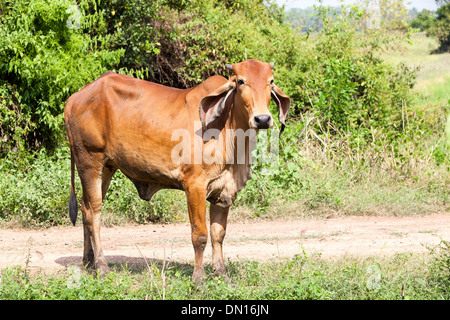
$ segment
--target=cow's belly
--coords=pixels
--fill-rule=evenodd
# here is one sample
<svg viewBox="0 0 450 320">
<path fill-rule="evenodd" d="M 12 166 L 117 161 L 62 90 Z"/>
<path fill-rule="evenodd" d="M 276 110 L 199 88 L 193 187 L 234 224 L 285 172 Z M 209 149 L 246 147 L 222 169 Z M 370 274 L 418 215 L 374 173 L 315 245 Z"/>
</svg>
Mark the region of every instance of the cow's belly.
<svg viewBox="0 0 450 320">
<path fill-rule="evenodd" d="M 150 200 L 154 193 L 161 189 L 183 189 L 179 177 L 180 171 L 179 167 L 171 162 L 165 161 L 163 156 L 157 157 L 140 152 L 137 150 L 126 152 L 122 148 L 122 152 L 118 153 L 116 156 L 110 157 L 109 164 L 113 167 L 123 172 L 135 185 L 140 197 L 145 200 Z"/>
</svg>

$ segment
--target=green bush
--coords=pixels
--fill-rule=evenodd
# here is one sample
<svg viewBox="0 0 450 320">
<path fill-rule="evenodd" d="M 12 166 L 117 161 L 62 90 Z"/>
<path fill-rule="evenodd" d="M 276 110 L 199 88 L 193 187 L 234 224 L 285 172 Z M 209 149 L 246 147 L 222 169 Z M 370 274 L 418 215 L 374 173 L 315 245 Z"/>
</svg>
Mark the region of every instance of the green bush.
<svg viewBox="0 0 450 320">
<path fill-rule="evenodd" d="M 155 58 L 160 52 L 158 37 L 162 36 L 159 32 L 158 21 L 161 19 L 160 12 L 161 1 L 131 0 L 108 0 L 106 1 L 99 1 L 98 8 L 104 23 L 97 31 L 102 34 L 110 36 L 108 43 L 109 47 L 116 49 L 121 49 L 124 53 L 116 65 L 131 70 L 149 70 L 154 77 Z M 97 14 L 94 10 L 93 14 Z"/>
<path fill-rule="evenodd" d="M 416 17 L 410 22 L 410 26 L 413 28 L 417 28 L 424 32 L 427 31 L 433 26 L 434 22 L 434 15 L 432 11 L 425 9 L 424 9 L 419 13 L 418 13 Z"/>
<path fill-rule="evenodd" d="M 27 171 L 0 169 L 0 219 L 4 221 L 9 221 L 14 220 L 20 224 L 27 227 L 36 227 L 68 224 L 68 210 L 70 174 L 70 162 L 66 153 L 59 153 L 51 158 L 43 152 L 39 154 L 33 164 L 30 164 Z M 11 163 L 7 166 L 11 168 L 15 165 Z"/>
<path fill-rule="evenodd" d="M 22 160 L 23 157 L 28 158 L 29 145 L 27 139 L 27 137 L 33 133 L 36 128 L 36 124 L 31 121 L 31 115 L 23 112 L 26 107 L 22 102 L 22 98 L 16 86 L 10 84 L 4 80 L 0 80 L 0 155 L 0 159 L 5 158 L 10 153 L 15 155 L 15 161 Z"/>
<path fill-rule="evenodd" d="M 318 112 L 321 116 L 322 126 L 329 128 L 331 133 L 346 132 L 365 132 L 364 140 L 370 139 L 369 130 L 373 128 L 382 128 L 394 132 L 401 128 L 402 104 L 409 104 L 411 97 L 409 91 L 414 85 L 416 69 L 409 68 L 405 65 L 399 65 L 397 69 L 390 66 L 377 56 L 377 52 L 384 47 L 386 42 L 396 40 L 378 30 L 369 30 L 359 29 L 362 17 L 360 11 L 355 8 L 346 9 L 340 16 L 329 17 L 329 9 L 323 8 L 318 8 L 317 17 L 323 21 L 323 29 L 303 42 L 313 42 L 310 46 L 305 43 L 303 52 L 298 56 L 298 61 L 287 76 L 288 90 L 294 100 L 293 109 L 290 114 L 294 116 L 298 116 L 308 110 Z"/>
<path fill-rule="evenodd" d="M 117 64 L 124 50 L 110 50 L 104 49 L 109 38 L 98 35 L 90 35 L 89 30 L 104 23 L 102 13 L 97 11 L 92 15 L 86 14 L 85 10 L 94 4 L 94 1 L 82 0 L 77 7 L 71 0 L 39 0 L 35 1 L 25 0 L 12 1 L 1 0 L 0 31 L 0 78 L 6 80 L 16 91 L 21 100 L 17 106 L 21 109 L 15 112 L 27 120 L 34 129 L 24 133 L 27 137 L 25 141 L 29 150 L 35 150 L 43 145 L 51 149 L 61 141 L 64 130 L 62 114 L 66 99 L 72 94 Z M 1 110 L 11 109 L 2 101 L 0 105 Z M 8 132 L 15 128 L 6 128 Z"/>
<path fill-rule="evenodd" d="M 426 32 L 427 36 L 434 37 L 438 40 L 439 44 L 439 48 L 434 51 L 434 53 L 446 52 L 450 51 L 450 1 L 435 1 L 439 6 L 435 13 L 425 9 L 417 15 L 418 16 L 409 23 L 411 27 L 420 29 L 422 31 Z"/>
<path fill-rule="evenodd" d="M 436 36 L 439 42 L 440 46 L 436 52 L 450 52 L 450 1 L 437 9 L 434 24 L 429 30 L 429 33 Z"/>
</svg>

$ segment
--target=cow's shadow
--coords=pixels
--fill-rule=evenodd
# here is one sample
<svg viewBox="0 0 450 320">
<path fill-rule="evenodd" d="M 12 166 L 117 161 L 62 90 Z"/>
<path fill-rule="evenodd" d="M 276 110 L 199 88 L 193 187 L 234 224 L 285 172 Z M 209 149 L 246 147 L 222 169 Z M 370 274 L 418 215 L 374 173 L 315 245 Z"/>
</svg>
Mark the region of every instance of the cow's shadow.
<svg viewBox="0 0 450 320">
<path fill-rule="evenodd" d="M 153 259 L 138 257 L 132 257 L 120 255 L 112 255 L 108 256 L 106 255 L 105 257 L 111 270 L 117 272 L 125 270 L 131 273 L 142 273 L 151 271 L 154 272 L 155 267 L 161 271 L 164 265 L 165 270 L 169 270 L 175 269 L 183 275 L 190 276 L 192 275 L 194 268 L 192 264 L 157 259 Z M 56 259 L 55 262 L 66 268 L 70 266 L 76 266 L 84 269 L 81 256 L 69 256 Z M 86 268 L 86 270 L 93 270 L 90 268 Z"/>
</svg>

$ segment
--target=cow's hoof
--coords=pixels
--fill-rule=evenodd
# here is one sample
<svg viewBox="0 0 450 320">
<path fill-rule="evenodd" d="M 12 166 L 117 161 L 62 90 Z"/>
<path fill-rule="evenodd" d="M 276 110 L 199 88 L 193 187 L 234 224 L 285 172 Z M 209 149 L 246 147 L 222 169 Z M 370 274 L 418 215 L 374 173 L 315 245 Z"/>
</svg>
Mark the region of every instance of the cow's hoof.
<svg viewBox="0 0 450 320">
<path fill-rule="evenodd" d="M 220 278 L 222 278 L 225 283 L 230 284 L 230 280 L 228 276 L 227 275 L 226 269 L 224 264 L 222 263 L 215 267 L 214 271 L 215 277 Z"/>
<path fill-rule="evenodd" d="M 204 285 L 206 278 L 206 276 L 204 270 L 194 270 L 194 273 L 192 277 L 193 282 L 197 285 L 195 286 L 199 286 L 199 287 Z"/>
<path fill-rule="evenodd" d="M 110 270 L 108 266 L 101 266 L 98 268 L 98 272 L 99 278 L 102 278 L 106 276 L 110 271 Z"/>
</svg>

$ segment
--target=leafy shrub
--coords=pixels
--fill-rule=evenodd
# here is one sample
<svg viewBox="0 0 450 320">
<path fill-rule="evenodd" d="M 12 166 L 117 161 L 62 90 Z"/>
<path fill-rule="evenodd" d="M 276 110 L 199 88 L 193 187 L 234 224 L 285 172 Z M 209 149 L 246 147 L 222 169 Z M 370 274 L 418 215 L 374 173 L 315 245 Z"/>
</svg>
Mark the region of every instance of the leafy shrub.
<svg viewBox="0 0 450 320">
<path fill-rule="evenodd" d="M 92 2 L 88 0 L 81 1 L 79 7 L 74 6 L 72 1 L 66 0 L 38 1 L 21 0 L 17 1 L 1 0 L 0 5 L 2 11 L 0 27 L 0 79 L 7 79 L 9 85 L 13 86 L 21 98 L 20 109 L 19 113 L 29 120 L 34 128 L 32 132 L 26 132 L 28 148 L 32 150 L 43 144 L 49 148 L 54 147 L 61 138 L 64 131 L 62 114 L 66 99 L 74 92 L 80 89 L 89 82 L 95 79 L 118 62 L 124 50 L 107 50 L 103 48 L 109 39 L 96 35 L 91 36 L 88 31 L 94 25 L 102 25 L 103 17 L 99 11 L 94 15 L 86 15 L 85 10 Z M 6 129 L 11 131 L 16 129 Z"/>
<path fill-rule="evenodd" d="M 287 81 L 294 104 L 291 115 L 298 116 L 308 110 L 317 111 L 322 115 L 322 126 L 329 128 L 331 133 L 346 132 L 368 132 L 372 128 L 382 128 L 394 132 L 401 127 L 402 104 L 408 104 L 411 100 L 409 93 L 414 84 L 416 69 L 411 69 L 404 65 L 399 65 L 397 69 L 393 68 L 378 57 L 376 53 L 383 47 L 383 43 L 394 40 L 385 35 L 381 31 L 358 29 L 361 23 L 362 14 L 356 7 L 343 11 L 341 16 L 329 17 L 329 9 L 323 8 L 318 8 L 318 18 L 322 20 L 324 26 L 319 33 L 309 38 L 313 43 L 312 47 L 305 45 L 306 50 L 298 57 L 298 61 Z M 370 138 L 368 134 L 363 139 Z"/>
<path fill-rule="evenodd" d="M 108 46 L 116 50 L 120 48 L 124 53 L 116 65 L 131 70 L 150 70 L 151 74 L 154 75 L 155 58 L 160 52 L 159 34 L 158 21 L 161 19 L 159 9 L 162 1 L 156 1 L 134 0 L 130 1 L 118 0 L 107 0 L 98 3 L 99 12 L 91 12 L 100 16 L 105 22 L 96 31 L 101 34 L 108 35 Z"/>
<path fill-rule="evenodd" d="M 436 18 L 433 26 L 429 29 L 429 33 L 436 36 L 440 44 L 440 46 L 436 52 L 446 52 L 450 51 L 450 2 L 439 7 L 436 12 Z"/>
<path fill-rule="evenodd" d="M 417 28 L 421 31 L 427 31 L 433 26 L 434 22 L 434 16 L 432 11 L 425 9 L 424 9 L 419 13 L 418 13 L 416 17 L 410 22 L 410 26 L 413 28 Z"/>
<path fill-rule="evenodd" d="M 67 158 L 67 152 L 63 155 L 59 154 L 50 159 L 46 154 L 42 152 L 37 157 L 33 164 L 30 164 L 28 170 L 24 172 L 17 170 L 0 170 L 0 219 L 4 221 L 9 221 L 14 220 L 24 226 L 33 227 L 67 224 L 68 222 L 67 218 L 69 195 L 70 171 L 70 162 Z"/>
<path fill-rule="evenodd" d="M 0 80 L 0 153 L 0 158 L 5 158 L 10 152 L 16 156 L 14 161 L 17 161 L 28 154 L 28 148 L 27 137 L 32 134 L 36 127 L 35 123 L 31 121 L 31 115 L 22 112 L 22 109 L 26 108 L 22 102 L 22 97 L 15 86 L 8 83 L 3 80 Z"/>
<path fill-rule="evenodd" d="M 411 27 L 420 29 L 422 31 L 426 32 L 427 36 L 434 37 L 438 40 L 439 44 L 439 48 L 433 51 L 435 53 L 444 52 L 448 52 L 450 49 L 450 2 L 446 1 L 436 1 L 436 4 L 439 5 L 438 9 L 434 12 L 424 9 L 409 23 Z"/>
</svg>

